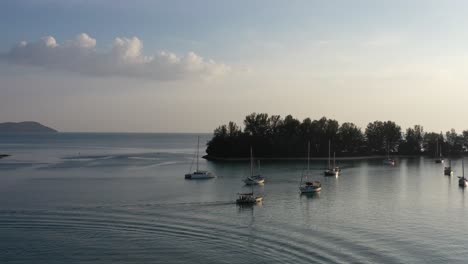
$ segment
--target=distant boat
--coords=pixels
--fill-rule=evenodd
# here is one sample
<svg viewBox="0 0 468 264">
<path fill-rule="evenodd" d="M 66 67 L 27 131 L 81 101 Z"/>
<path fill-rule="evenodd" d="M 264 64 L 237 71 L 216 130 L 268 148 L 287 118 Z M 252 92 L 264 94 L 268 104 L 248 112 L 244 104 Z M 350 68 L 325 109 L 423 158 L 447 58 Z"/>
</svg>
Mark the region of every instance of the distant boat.
<svg viewBox="0 0 468 264">
<path fill-rule="evenodd" d="M 334 156 L 334 165 L 332 168 L 331 165 L 331 143 L 329 139 L 328 163 L 328 167 L 324 172 L 324 176 L 333 176 L 338 177 L 341 171 L 341 169 L 340 168 L 335 166 L 335 155 Z"/>
<path fill-rule="evenodd" d="M 439 156 L 437 157 L 439 158 L 435 159 L 435 163 L 444 163 L 444 160 L 442 156 L 441 149 L 439 151 L 439 142 L 437 138 L 436 149 L 436 157 Z"/>
<path fill-rule="evenodd" d="M 310 181 L 308 180 L 308 176 L 310 176 L 310 142 L 309 140 L 308 145 L 307 170 L 305 174 L 306 175 L 302 174 L 299 189 L 301 193 L 312 193 L 319 192 L 321 189 L 321 185 L 320 181 Z M 303 181 L 304 179 L 304 175 L 305 177 L 305 181 Z"/>
<path fill-rule="evenodd" d="M 387 157 L 383 162 L 384 165 L 395 166 L 395 162 L 396 164 L 395 160 L 390 158 L 389 151 L 389 146 L 387 143 Z"/>
<path fill-rule="evenodd" d="M 197 144 L 196 161 L 196 169 L 195 171 L 191 173 L 185 174 L 185 179 L 193 179 L 191 180 L 200 179 L 209 179 L 217 177 L 212 173 L 208 171 L 199 170 L 199 145 L 200 137 L 198 137 Z"/>
<path fill-rule="evenodd" d="M 467 187 L 468 185 L 468 180 L 466 177 L 465 179 L 464 172 L 464 159 L 462 159 L 462 176 L 460 177 L 459 175 L 458 179 L 459 177 L 459 186 L 462 187 Z"/>
<path fill-rule="evenodd" d="M 253 152 L 251 147 L 250 150 L 250 176 L 246 178 L 243 180 L 245 184 L 250 185 L 254 185 L 263 184 L 265 180 L 265 179 L 262 175 L 258 174 L 255 174 L 254 176 L 254 165 Z"/>
<path fill-rule="evenodd" d="M 444 167 L 444 175 L 451 176 L 453 175 L 453 171 L 451 167 L 451 161 L 449 158 L 449 162 L 448 166 Z"/>
</svg>

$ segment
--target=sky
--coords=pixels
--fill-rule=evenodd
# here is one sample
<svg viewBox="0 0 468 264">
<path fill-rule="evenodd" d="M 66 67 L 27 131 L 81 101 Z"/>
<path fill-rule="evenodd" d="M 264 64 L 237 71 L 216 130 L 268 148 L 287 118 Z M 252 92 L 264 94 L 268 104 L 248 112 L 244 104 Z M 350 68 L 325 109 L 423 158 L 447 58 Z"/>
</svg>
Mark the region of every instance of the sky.
<svg viewBox="0 0 468 264">
<path fill-rule="evenodd" d="M 163 1 L 137 0 L 133 1 L 113 0 L 2 0 L 0 4 L 0 122 L 37 121 L 63 132 L 211 132 L 218 126 L 233 120 L 241 125 L 244 117 L 253 112 L 293 116 L 301 120 L 307 117 L 315 119 L 325 116 L 342 122 L 352 122 L 364 129 L 368 123 L 377 120 L 393 120 L 404 129 L 417 124 L 422 125 L 426 131 L 446 131 L 452 128 L 459 132 L 468 128 L 466 105 L 468 98 L 468 1 L 441 1 L 422 0 L 400 1 L 358 0 L 354 1 L 274 0 L 205 0 L 193 1 L 171 0 Z"/>
</svg>

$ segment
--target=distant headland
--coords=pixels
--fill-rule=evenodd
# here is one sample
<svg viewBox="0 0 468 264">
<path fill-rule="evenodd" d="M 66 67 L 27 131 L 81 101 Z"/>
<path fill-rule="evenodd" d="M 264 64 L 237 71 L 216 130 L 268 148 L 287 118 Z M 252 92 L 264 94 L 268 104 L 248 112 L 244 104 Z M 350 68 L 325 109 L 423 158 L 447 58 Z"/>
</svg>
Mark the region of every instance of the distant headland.
<svg viewBox="0 0 468 264">
<path fill-rule="evenodd" d="M 312 159 L 319 159 L 328 156 L 330 143 L 331 155 L 336 155 L 337 159 L 351 158 L 355 159 L 384 157 L 388 155 L 409 156 L 415 156 L 444 157 L 466 155 L 468 148 L 468 129 L 458 135 L 453 128 L 445 133 L 425 132 L 421 125 L 416 125 L 403 131 L 399 125 L 392 121 L 378 121 L 370 122 L 364 130 L 349 122 L 339 124 L 336 120 L 323 117 L 317 120 L 305 119 L 301 121 L 289 115 L 282 119 L 279 115 L 269 115 L 265 113 L 253 113 L 245 117 L 243 129 L 233 122 L 220 126 L 214 130 L 213 138 L 207 143 L 205 159 L 210 160 L 228 161 L 243 160 L 249 157 L 252 146 L 254 156 L 261 159 L 276 160 L 302 159 L 307 157 L 307 147 L 309 141 L 311 147 L 310 154 Z"/>
<path fill-rule="evenodd" d="M 23 122 L 10 122 L 0 123 L 0 134 L 38 134 L 53 133 L 57 133 L 58 131 L 49 127 L 43 125 L 37 122 L 30 121 L 27 121 Z"/>
</svg>

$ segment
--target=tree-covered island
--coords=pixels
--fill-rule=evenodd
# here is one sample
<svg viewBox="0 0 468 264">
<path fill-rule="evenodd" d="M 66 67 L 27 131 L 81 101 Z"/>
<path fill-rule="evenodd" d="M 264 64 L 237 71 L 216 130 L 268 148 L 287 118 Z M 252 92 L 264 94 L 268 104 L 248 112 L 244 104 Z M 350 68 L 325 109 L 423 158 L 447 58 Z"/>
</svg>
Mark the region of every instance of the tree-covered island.
<svg viewBox="0 0 468 264">
<path fill-rule="evenodd" d="M 213 138 L 207 144 L 206 159 L 240 159 L 249 157 L 249 150 L 252 145 L 256 157 L 265 158 L 304 158 L 307 154 L 307 142 L 311 141 L 311 157 L 326 157 L 328 153 L 328 143 L 331 142 L 331 151 L 335 153 L 337 157 L 349 157 L 383 155 L 388 152 L 392 155 L 420 155 L 435 156 L 438 148 L 444 156 L 459 156 L 466 152 L 468 145 L 468 129 L 458 135 L 453 128 L 445 133 L 425 132 L 420 124 L 409 128 L 403 132 L 400 126 L 392 121 L 375 121 L 368 124 L 364 131 L 353 123 L 347 122 L 341 124 L 336 120 L 323 117 L 318 120 L 305 119 L 301 121 L 289 115 L 282 119 L 279 115 L 269 115 L 265 113 L 253 113 L 245 117 L 243 129 L 233 122 L 220 126 L 214 130 Z"/>
</svg>

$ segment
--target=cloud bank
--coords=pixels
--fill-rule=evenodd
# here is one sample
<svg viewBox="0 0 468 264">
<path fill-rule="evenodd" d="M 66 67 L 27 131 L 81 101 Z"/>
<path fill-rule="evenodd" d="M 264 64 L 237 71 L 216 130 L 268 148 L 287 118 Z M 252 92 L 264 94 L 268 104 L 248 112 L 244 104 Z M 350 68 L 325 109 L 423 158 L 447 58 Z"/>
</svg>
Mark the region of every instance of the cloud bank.
<svg viewBox="0 0 468 264">
<path fill-rule="evenodd" d="M 119 76 L 160 80 L 178 80 L 196 78 L 208 79 L 226 74 L 230 69 L 227 65 L 203 58 L 191 51 L 182 57 L 170 52 L 162 51 L 152 56 L 143 55 L 143 42 L 136 37 L 128 38 L 115 38 L 110 50 L 101 53 L 96 50 L 97 40 L 82 32 L 72 40 L 68 40 L 60 44 L 51 36 L 42 37 L 39 41 L 29 43 L 25 41 L 20 42 L 12 48 L 9 52 L 2 54 L 1 59 L 13 64 L 36 66 L 52 69 L 57 69 L 95 76 Z"/>
</svg>

